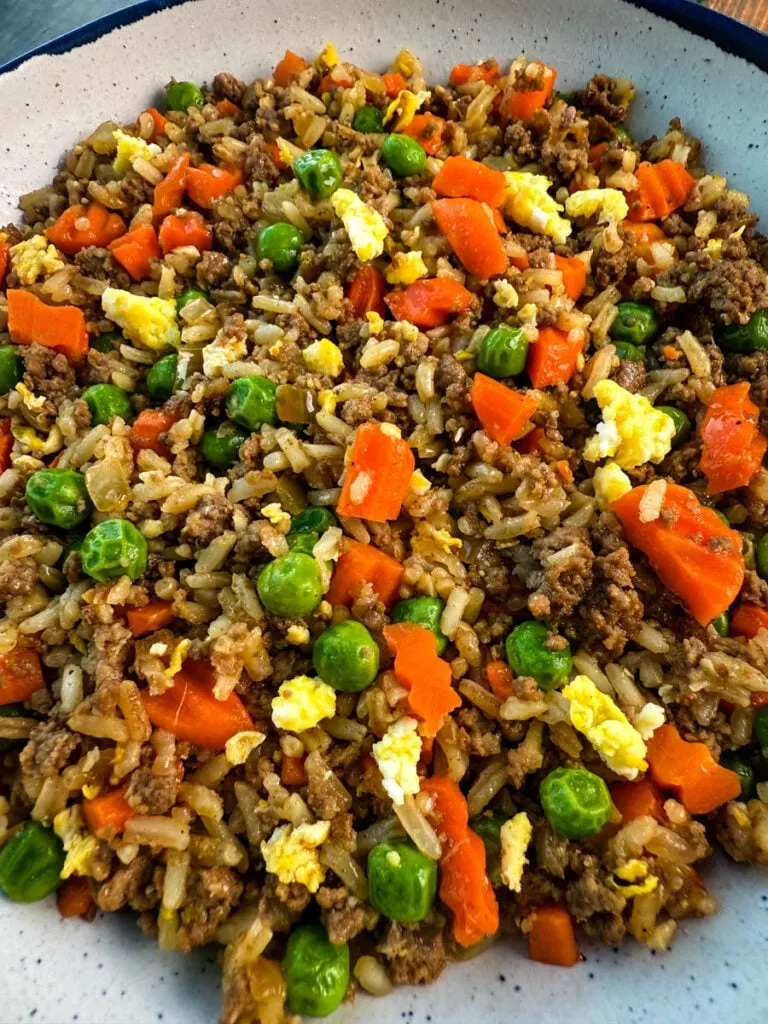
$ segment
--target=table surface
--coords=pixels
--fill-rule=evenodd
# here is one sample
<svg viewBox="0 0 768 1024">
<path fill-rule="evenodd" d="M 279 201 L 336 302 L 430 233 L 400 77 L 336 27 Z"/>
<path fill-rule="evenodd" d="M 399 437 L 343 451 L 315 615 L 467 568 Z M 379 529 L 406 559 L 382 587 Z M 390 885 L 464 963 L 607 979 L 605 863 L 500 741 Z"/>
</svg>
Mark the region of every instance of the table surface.
<svg viewBox="0 0 768 1024">
<path fill-rule="evenodd" d="M 95 18 L 130 6 L 130 0 L 25 0 L 21 4 L 16 0 L 0 0 L 0 23 L 3 27 L 0 33 L 0 64 L 44 42 Z M 751 24 L 768 32 L 768 0 L 706 0 L 709 6 Z"/>
</svg>

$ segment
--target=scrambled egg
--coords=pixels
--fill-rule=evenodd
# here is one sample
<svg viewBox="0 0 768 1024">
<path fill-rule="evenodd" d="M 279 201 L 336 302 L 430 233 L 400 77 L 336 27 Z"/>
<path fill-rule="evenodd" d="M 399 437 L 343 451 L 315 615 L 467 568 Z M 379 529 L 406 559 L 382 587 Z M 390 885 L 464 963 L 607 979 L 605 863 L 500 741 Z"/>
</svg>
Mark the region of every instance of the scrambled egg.
<svg viewBox="0 0 768 1024">
<path fill-rule="evenodd" d="M 180 334 L 176 319 L 177 315 L 176 304 L 173 300 L 165 300 L 158 297 L 144 297 L 122 290 L 109 287 L 102 293 L 102 308 L 106 316 L 122 329 L 126 337 L 140 347 L 156 351 L 162 351 L 179 346 Z"/>
<path fill-rule="evenodd" d="M 161 152 L 160 147 L 153 143 L 148 143 L 141 138 L 129 135 L 118 129 L 112 133 L 117 146 L 117 154 L 114 161 L 113 166 L 116 173 L 123 175 L 130 171 L 137 160 L 142 159 L 149 161 Z"/>
<path fill-rule="evenodd" d="M 165 674 L 172 678 L 180 671 L 184 660 L 191 646 L 191 641 L 185 638 L 179 640 L 175 646 L 172 652 L 168 667 L 165 670 Z"/>
<path fill-rule="evenodd" d="M 52 427 L 45 438 L 41 437 L 33 428 L 14 416 L 11 421 L 11 432 L 14 438 L 31 451 L 38 455 L 47 455 L 52 454 L 60 450 L 64 442 L 60 427 L 56 423 Z"/>
<path fill-rule="evenodd" d="M 389 128 L 390 132 L 397 132 L 411 124 L 419 107 L 430 99 L 431 94 L 428 90 L 415 93 L 408 90 L 401 90 L 398 95 L 388 106 L 384 118 L 384 123 L 387 124 L 399 112 L 397 118 Z"/>
<path fill-rule="evenodd" d="M 651 892 L 657 888 L 658 878 L 654 875 L 649 874 L 648 866 L 642 861 L 637 859 L 631 859 L 624 865 L 613 870 L 615 878 L 608 882 L 627 898 Z"/>
<path fill-rule="evenodd" d="M 247 357 L 247 345 L 245 339 L 219 332 L 212 342 L 202 348 L 203 365 L 203 371 L 206 376 L 213 377 L 222 376 L 225 367 Z"/>
<path fill-rule="evenodd" d="M 630 478 L 615 462 L 610 461 L 596 469 L 593 478 L 594 491 L 598 506 L 602 510 L 606 509 L 631 489 L 632 485 Z"/>
<path fill-rule="evenodd" d="M 254 749 L 261 745 L 267 737 L 264 733 L 254 730 L 249 730 L 236 733 L 225 742 L 225 755 L 227 760 L 231 765 L 236 766 L 244 764 Z"/>
<path fill-rule="evenodd" d="M 558 244 L 562 245 L 571 233 L 572 227 L 568 220 L 560 216 L 564 208 L 546 191 L 554 184 L 547 177 L 526 172 L 505 172 L 507 188 L 504 210 L 517 223 L 535 233 L 549 236 Z"/>
<path fill-rule="evenodd" d="M 516 308 L 519 302 L 519 297 L 517 291 L 510 282 L 504 279 L 499 279 L 493 282 L 495 291 L 492 302 L 501 308 L 512 309 Z"/>
<path fill-rule="evenodd" d="M 366 318 L 368 323 L 369 335 L 374 336 L 380 334 L 384 328 L 384 321 L 380 314 L 374 310 L 366 311 Z"/>
<path fill-rule="evenodd" d="M 657 409 L 642 395 L 631 393 L 613 381 L 606 379 L 599 382 L 595 388 L 595 395 L 603 414 L 603 421 L 597 425 L 597 433 L 587 441 L 584 450 L 584 458 L 592 462 L 608 457 L 615 457 L 615 462 L 623 469 L 637 467 L 649 461 L 659 464 L 670 451 L 675 430 L 674 422 L 667 414 Z"/>
<path fill-rule="evenodd" d="M 428 269 L 425 264 L 420 250 L 414 250 L 409 252 L 398 252 L 394 254 L 392 261 L 385 273 L 386 281 L 393 285 L 401 284 L 407 286 L 428 274 Z"/>
<path fill-rule="evenodd" d="M 26 387 L 23 383 L 20 382 L 15 385 L 15 391 L 21 396 L 23 404 L 32 412 L 36 412 L 43 408 L 46 402 L 45 395 L 36 395 Z"/>
<path fill-rule="evenodd" d="M 500 831 L 501 847 L 501 874 L 504 884 L 513 892 L 520 893 L 523 872 L 528 860 L 525 855 L 532 836 L 532 825 L 528 816 L 525 812 L 521 812 L 503 823 Z"/>
<path fill-rule="evenodd" d="M 565 203 L 565 211 L 570 218 L 588 218 L 596 216 L 600 223 L 615 223 L 623 220 L 627 217 L 629 210 L 624 194 L 619 190 L 611 188 L 599 188 L 579 191 L 569 196 Z"/>
<path fill-rule="evenodd" d="M 286 633 L 286 639 L 291 645 L 301 646 L 309 643 L 311 636 L 310 632 L 307 626 L 303 624 L 294 623 L 288 629 Z"/>
<path fill-rule="evenodd" d="M 613 772 L 630 780 L 635 779 L 639 772 L 646 770 L 648 766 L 645 759 L 646 747 L 641 735 L 629 722 L 626 716 L 609 696 L 601 692 L 587 676 L 580 675 L 562 689 L 562 693 L 570 702 L 570 718 L 572 726 L 585 735 L 601 758 Z"/>
<path fill-rule="evenodd" d="M 334 211 L 342 221 L 349 237 L 350 244 L 361 261 L 369 261 L 381 255 L 384 247 L 384 241 L 388 233 L 386 225 L 381 215 L 375 210 L 364 202 L 351 189 L 339 188 L 329 197 Z"/>
<path fill-rule="evenodd" d="M 315 373 L 324 374 L 334 378 L 340 375 L 344 369 L 343 355 L 339 347 L 329 339 L 323 338 L 312 343 L 302 351 L 302 357 L 309 370 Z"/>
<path fill-rule="evenodd" d="M 633 721 L 633 726 L 641 736 L 644 741 L 648 741 L 656 730 L 665 724 L 666 718 L 664 708 L 660 705 L 648 701 L 636 714 Z"/>
<path fill-rule="evenodd" d="M 267 841 L 261 842 L 261 852 L 264 859 L 267 872 L 277 875 L 280 882 L 286 884 L 297 882 L 306 886 L 310 893 L 315 893 L 323 882 L 325 875 L 325 868 L 320 862 L 318 849 L 327 838 L 330 830 L 330 821 L 320 821 L 313 824 L 302 824 L 295 827 L 289 824 L 278 826 Z"/>
<path fill-rule="evenodd" d="M 85 829 L 79 805 L 73 805 L 55 816 L 53 823 L 54 832 L 62 842 L 66 856 L 60 875 L 63 880 L 74 875 L 90 876 L 101 843 Z"/>
<path fill-rule="evenodd" d="M 315 727 L 320 721 L 335 714 L 336 706 L 336 695 L 334 689 L 318 678 L 298 676 L 281 683 L 277 696 L 272 699 L 272 719 L 275 726 L 284 730 L 299 733 Z"/>
<path fill-rule="evenodd" d="M 321 409 L 334 414 L 337 404 L 337 400 L 332 390 L 324 389 L 318 393 L 318 401 Z"/>
<path fill-rule="evenodd" d="M 22 285 L 30 285 L 37 281 L 41 276 L 52 274 L 64 268 L 66 264 L 53 244 L 48 243 L 44 235 L 36 235 L 26 240 L 18 243 L 10 248 L 9 252 L 12 268 Z"/>
<path fill-rule="evenodd" d="M 319 61 L 323 63 L 327 68 L 331 69 L 340 63 L 340 59 L 337 51 L 333 43 L 329 41 L 326 44 L 323 50 L 319 56 Z"/>
<path fill-rule="evenodd" d="M 418 725 L 415 719 L 406 716 L 401 718 L 389 727 L 383 738 L 372 746 L 372 753 L 382 777 L 384 789 L 396 805 L 403 804 L 406 796 L 419 793 L 420 784 L 417 767 L 421 752 L 422 743 L 417 731 Z"/>
<path fill-rule="evenodd" d="M 431 488 L 431 483 L 425 476 L 422 471 L 417 469 L 413 473 L 410 479 L 409 485 L 409 489 L 420 495 L 427 493 Z"/>
<path fill-rule="evenodd" d="M 430 530 L 432 538 L 441 549 L 447 553 L 450 553 L 452 548 L 462 548 L 462 540 L 458 537 L 453 537 L 447 529 L 436 529 L 430 526 Z"/>
<path fill-rule="evenodd" d="M 284 510 L 279 502 L 271 502 L 261 508 L 261 515 L 268 519 L 271 524 L 275 526 L 279 525 L 281 522 L 290 521 L 291 517 L 289 513 Z"/>
<path fill-rule="evenodd" d="M 402 343 L 414 343 L 418 340 L 419 334 L 419 330 L 417 326 L 407 321 L 396 321 L 392 326 L 392 328 L 395 338 Z"/>
</svg>

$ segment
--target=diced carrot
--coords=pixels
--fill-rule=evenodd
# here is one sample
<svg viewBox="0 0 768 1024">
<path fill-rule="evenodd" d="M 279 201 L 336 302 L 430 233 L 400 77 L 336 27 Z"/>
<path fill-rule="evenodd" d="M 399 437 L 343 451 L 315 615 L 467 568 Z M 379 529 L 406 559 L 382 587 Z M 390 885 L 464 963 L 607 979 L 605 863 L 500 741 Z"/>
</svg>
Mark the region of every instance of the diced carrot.
<svg viewBox="0 0 768 1024">
<path fill-rule="evenodd" d="M 440 229 L 457 257 L 468 272 L 483 280 L 505 273 L 508 265 L 503 243 L 495 224 L 489 207 L 473 199 L 447 198 L 432 201 L 432 214 Z"/>
<path fill-rule="evenodd" d="M 529 269 L 530 265 L 529 255 L 526 252 L 521 253 L 508 256 L 510 265 L 521 271 Z"/>
<path fill-rule="evenodd" d="M 31 695 L 45 687 L 39 655 L 31 648 L 17 647 L 7 653 L 0 655 L 0 706 L 27 700 Z"/>
<path fill-rule="evenodd" d="M 448 715 L 461 705 L 461 699 L 451 685 L 451 670 L 449 664 L 437 656 L 437 641 L 435 633 L 411 621 L 384 626 L 383 634 L 390 650 L 395 655 L 394 670 L 398 680 L 408 691 L 409 708 L 421 721 L 424 735 L 432 737 L 436 735 Z"/>
<path fill-rule="evenodd" d="M 571 484 L 573 481 L 573 473 L 569 463 L 565 460 L 560 460 L 553 465 L 556 471 L 566 483 Z"/>
<path fill-rule="evenodd" d="M 82 805 L 83 816 L 91 832 L 100 836 L 113 836 L 122 832 L 128 822 L 136 813 L 125 798 L 126 785 L 115 789 L 102 793 L 93 798 L 83 800 Z"/>
<path fill-rule="evenodd" d="M 523 454 L 533 454 L 535 453 L 542 454 L 541 441 L 545 436 L 545 432 L 544 428 L 536 426 L 515 443 L 516 450 Z"/>
<path fill-rule="evenodd" d="M 650 221 L 662 219 L 668 216 L 687 201 L 695 185 L 695 180 L 682 165 L 671 159 L 666 159 L 657 163 L 641 162 L 634 172 L 639 184 L 637 189 L 627 194 L 629 209 L 628 217 L 632 221 Z"/>
<path fill-rule="evenodd" d="M 446 126 L 446 121 L 437 115 L 429 113 L 416 114 L 410 123 L 401 129 L 401 133 L 418 141 L 427 154 L 432 155 L 436 154 L 442 145 L 442 139 Z"/>
<path fill-rule="evenodd" d="M 652 778 L 657 785 L 675 793 L 691 815 L 707 814 L 728 801 L 737 798 L 741 791 L 741 780 L 736 773 L 719 765 L 704 742 L 685 742 L 674 725 L 666 724 L 655 730 L 647 745 L 647 758 Z"/>
<path fill-rule="evenodd" d="M 4 472 L 10 465 L 12 452 L 14 441 L 11 430 L 11 419 L 7 417 L 0 419 L 0 473 Z"/>
<path fill-rule="evenodd" d="M 507 187 L 504 174 L 478 161 L 462 156 L 451 156 L 446 159 L 433 179 L 432 187 L 439 195 L 454 198 L 468 198 L 484 202 L 493 207 L 500 207 L 504 201 Z"/>
<path fill-rule="evenodd" d="M 187 184 L 190 161 L 190 154 L 185 152 L 175 159 L 171 165 L 164 179 L 155 186 L 153 201 L 153 214 L 156 220 L 178 208 L 182 203 Z"/>
<path fill-rule="evenodd" d="M 48 239 L 62 252 L 71 256 L 75 255 L 84 248 L 91 246 L 106 247 L 111 242 L 127 231 L 125 223 L 118 214 L 110 212 L 100 204 L 93 202 L 86 205 L 77 205 L 67 208 L 45 232 Z"/>
<path fill-rule="evenodd" d="M 346 549 L 337 562 L 326 598 L 331 605 L 351 605 L 357 596 L 362 583 L 368 582 L 379 599 L 388 607 L 394 602 L 404 571 L 403 566 L 396 560 L 370 544 L 364 544 L 354 541 L 346 540 Z"/>
<path fill-rule="evenodd" d="M 767 705 L 768 705 L 768 692 L 764 691 L 762 692 L 754 692 L 751 694 L 750 705 L 753 709 L 758 709 Z M 721 702 L 721 707 L 722 705 L 724 702 Z"/>
<path fill-rule="evenodd" d="M 479 836 L 469 828 L 467 803 L 456 782 L 446 776 L 434 776 L 422 781 L 421 791 L 432 796 L 435 807 L 434 824 L 438 833 L 445 836 L 440 861 L 440 899 L 453 912 L 453 936 L 462 947 L 472 946 L 486 936 L 495 934 L 499 927 L 499 907 L 487 874 L 485 846 Z"/>
<path fill-rule="evenodd" d="M 369 262 L 362 266 L 353 279 L 349 288 L 348 297 L 352 307 L 352 313 L 355 318 L 363 318 L 367 312 L 373 311 L 384 317 L 386 310 L 384 303 L 386 284 L 383 274 Z"/>
<path fill-rule="evenodd" d="M 63 353 L 72 363 L 80 363 L 85 359 L 88 349 L 88 336 L 84 312 L 79 308 L 71 305 L 57 306 L 47 305 L 31 292 L 19 289 L 9 289 L 6 294 L 8 318 L 8 328 L 12 341 L 18 344 L 31 344 L 36 343 Z"/>
<path fill-rule="evenodd" d="M 675 361 L 680 358 L 681 353 L 672 345 L 664 345 L 662 348 L 662 355 L 669 361 Z"/>
<path fill-rule="evenodd" d="M 196 168 L 190 166 L 187 177 L 187 193 L 190 199 L 198 205 L 206 209 L 211 209 L 216 201 L 231 191 L 243 182 L 243 172 L 237 168 L 226 168 L 204 163 Z"/>
<path fill-rule="evenodd" d="M 482 81 L 491 85 L 499 78 L 499 65 L 495 59 L 489 59 L 479 64 L 473 65 L 461 64 L 454 66 L 450 73 L 449 80 L 452 85 L 459 86 L 473 82 Z"/>
<path fill-rule="evenodd" d="M 160 111 L 153 107 L 149 107 L 145 112 L 149 114 L 152 118 L 154 126 L 152 134 L 149 141 L 154 142 L 158 137 L 166 134 L 166 128 L 168 120 Z"/>
<path fill-rule="evenodd" d="M 340 515 L 382 522 L 397 519 L 415 467 L 415 457 L 406 441 L 390 432 L 385 425 L 368 421 L 357 428 L 337 508 Z"/>
<path fill-rule="evenodd" d="M 213 692 L 215 676 L 209 661 L 185 662 L 181 670 L 174 676 L 172 688 L 154 696 L 144 691 L 141 696 L 150 721 L 158 728 L 167 730 L 177 738 L 208 749 L 221 750 L 229 739 L 239 732 L 254 730 L 253 722 L 240 697 L 234 691 L 224 700 L 217 700 Z"/>
<path fill-rule="evenodd" d="M 537 408 L 536 400 L 526 395 L 507 387 L 503 383 L 476 371 L 470 391 L 470 397 L 477 417 L 485 430 L 491 438 L 500 444 L 505 445 L 520 436 L 523 428 Z"/>
<path fill-rule="evenodd" d="M 768 445 L 768 439 L 758 430 L 759 409 L 749 398 L 750 385 L 748 381 L 741 381 L 735 384 L 719 387 L 713 393 L 701 427 L 702 447 L 700 467 L 707 480 L 707 494 L 713 494 L 748 485 L 760 467 Z"/>
<path fill-rule="evenodd" d="M 89 880 L 86 876 L 74 875 L 64 879 L 57 891 L 56 896 L 57 907 L 61 917 L 66 919 L 84 916 L 94 904 Z"/>
<path fill-rule="evenodd" d="M 610 786 L 610 793 L 614 804 L 619 811 L 625 823 L 639 817 L 650 816 L 662 823 L 666 821 L 661 794 L 652 779 L 647 776 L 637 781 L 615 783 Z"/>
<path fill-rule="evenodd" d="M 243 113 L 240 107 L 228 98 L 224 98 L 216 104 L 217 112 L 223 117 L 235 117 Z"/>
<path fill-rule="evenodd" d="M 571 967 L 577 963 L 580 958 L 575 938 L 572 920 L 568 910 L 563 906 L 537 906 L 530 915 L 531 929 L 528 936 L 529 959 L 551 965 Z"/>
<path fill-rule="evenodd" d="M 290 786 L 301 786 L 306 785 L 308 780 L 304 764 L 304 758 L 286 755 L 284 754 L 282 758 L 280 776 L 280 780 L 283 785 Z"/>
<path fill-rule="evenodd" d="M 669 481 L 664 493 L 660 515 L 654 520 L 643 522 L 640 513 L 640 505 L 649 485 L 635 487 L 612 504 L 611 509 L 618 517 L 631 544 L 643 551 L 662 583 L 684 601 L 693 616 L 703 627 L 730 607 L 741 589 L 745 570 L 740 534 L 726 526 L 713 510 L 702 505 L 692 491 Z"/>
<path fill-rule="evenodd" d="M 386 303 L 396 320 L 407 320 L 415 325 L 426 329 L 444 325 L 453 317 L 463 312 L 470 306 L 473 297 L 471 292 L 451 277 L 418 280 L 403 290 L 392 291 L 384 298 Z"/>
<path fill-rule="evenodd" d="M 569 381 L 575 372 L 577 361 L 583 347 L 583 340 L 570 341 L 567 333 L 553 327 L 539 327 L 538 340 L 529 346 L 526 365 L 526 369 L 534 387 L 541 388 Z"/>
<path fill-rule="evenodd" d="M 160 258 L 161 253 L 156 232 L 151 224 L 143 224 L 134 228 L 111 243 L 108 247 L 115 259 L 129 274 L 136 281 L 143 281 L 149 276 L 151 260 Z"/>
<path fill-rule="evenodd" d="M 633 249 L 635 255 L 640 256 L 650 263 L 651 257 L 651 247 L 654 243 L 668 241 L 667 237 L 660 226 L 651 222 L 632 221 L 627 219 L 621 222 L 621 230 Z"/>
<path fill-rule="evenodd" d="M 4 241 L 0 241 L 0 285 L 2 285 L 8 266 L 9 261 L 10 243 Z"/>
<path fill-rule="evenodd" d="M 170 214 L 163 219 L 159 232 L 159 242 L 164 254 L 183 246 L 193 246 L 201 253 L 210 250 L 213 245 L 213 234 L 210 225 L 200 213 L 196 211 L 183 210 L 176 214 Z"/>
<path fill-rule="evenodd" d="M 142 449 L 150 449 L 163 457 L 170 457 L 170 450 L 165 442 L 161 438 L 179 418 L 179 414 L 166 412 L 161 409 L 145 409 L 139 415 L 132 426 L 129 437 L 134 451 L 138 451 Z"/>
<path fill-rule="evenodd" d="M 533 117 L 536 111 L 544 107 L 549 99 L 554 89 L 557 73 L 555 69 L 545 64 L 540 64 L 539 87 L 525 90 L 508 88 L 502 96 L 499 111 L 501 118 L 505 121 L 513 119 L 527 120 Z"/>
<path fill-rule="evenodd" d="M 583 260 L 577 256 L 565 257 L 554 255 L 555 266 L 562 274 L 565 294 L 575 302 L 580 298 L 586 285 L 586 266 Z"/>
<path fill-rule="evenodd" d="M 273 76 L 274 81 L 277 86 L 284 88 L 289 85 L 292 78 L 309 67 L 308 63 L 301 57 L 290 50 L 286 50 L 283 57 L 276 66 Z"/>
<path fill-rule="evenodd" d="M 317 93 L 321 96 L 325 93 L 330 92 L 332 88 L 350 88 L 354 83 L 352 78 L 342 67 L 339 71 L 335 69 L 325 74 L 319 83 Z"/>
<path fill-rule="evenodd" d="M 279 145 L 275 142 L 266 142 L 265 146 L 278 170 L 284 170 L 287 166 L 281 155 Z"/>
<path fill-rule="evenodd" d="M 401 91 L 406 89 L 407 85 L 403 75 L 397 72 L 382 74 L 385 87 L 386 93 L 389 98 L 395 98 Z"/>
<path fill-rule="evenodd" d="M 748 639 L 754 638 L 761 629 L 768 629 L 768 611 L 754 603 L 745 602 L 740 604 L 731 617 L 729 633 L 733 635 L 742 636 Z"/>
<path fill-rule="evenodd" d="M 608 149 L 608 143 L 604 141 L 596 144 L 590 147 L 588 155 L 588 160 L 591 165 L 596 168 L 599 167 L 603 153 Z"/>
<path fill-rule="evenodd" d="M 140 607 L 126 609 L 126 620 L 128 627 L 134 636 L 141 636 L 162 628 L 170 623 L 174 617 L 173 605 L 171 601 L 157 600 Z"/>
<path fill-rule="evenodd" d="M 507 700 L 514 692 L 514 678 L 511 668 L 503 661 L 499 660 L 489 661 L 486 667 L 486 673 L 489 684 L 494 695 L 501 700 Z"/>
</svg>

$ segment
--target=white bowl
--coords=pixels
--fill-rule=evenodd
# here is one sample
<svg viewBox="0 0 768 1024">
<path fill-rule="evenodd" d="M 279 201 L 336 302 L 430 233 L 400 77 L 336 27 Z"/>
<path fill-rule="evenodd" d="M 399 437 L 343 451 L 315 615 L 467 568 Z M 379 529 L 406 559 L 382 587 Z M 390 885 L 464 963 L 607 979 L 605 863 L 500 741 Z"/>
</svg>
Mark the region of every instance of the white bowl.
<svg viewBox="0 0 768 1024">
<path fill-rule="evenodd" d="M 268 73 L 287 46 L 312 56 L 331 38 L 343 56 L 376 70 L 382 68 L 405 45 L 423 57 L 430 77 L 443 78 L 454 63 L 494 56 L 506 60 L 523 51 L 556 65 L 559 88 L 580 86 L 597 70 L 633 78 L 639 89 L 630 126 L 635 137 L 663 132 L 669 119 L 680 115 L 687 129 L 704 138 L 707 165 L 752 195 L 755 208 L 768 217 L 766 94 L 768 59 L 767 38 L 679 0 L 644 0 L 757 62 L 726 53 L 709 40 L 622 0 L 488 0 L 478 3 L 443 0 L 394 0 L 360 16 L 360 0 L 272 5 L 262 0 L 200 0 L 167 7 L 167 0 L 151 0 L 60 43 L 0 76 L 4 118 L 1 140 L 0 223 L 15 217 L 18 195 L 48 182 L 65 149 L 104 119 L 130 120 L 157 97 L 169 77 L 209 81 L 217 71 L 231 71 L 246 79 Z M 529 962 L 522 941 L 503 940 L 479 959 L 450 967 L 430 989 L 403 988 L 376 1004 L 365 995 L 338 1011 L 333 1021 L 350 1024 L 374 1013 L 379 1024 L 463 1024 L 467 1021 L 578 1024 L 646 1024 L 678 1018 L 704 1024 L 763 1024 L 768 1018 L 768 988 L 765 984 L 768 901 L 764 874 L 718 860 L 707 869 L 707 882 L 724 907 L 716 918 L 683 923 L 671 952 L 656 955 L 631 940 L 618 952 L 582 941 L 587 961 L 568 971 Z M 60 920 L 52 900 L 27 907 L 0 901 L 1 1021 L 8 1022 L 103 1024 L 212 1024 L 219 1012 L 219 973 L 213 950 L 182 955 L 163 953 L 139 933 L 132 915 L 102 915 L 92 924 Z"/>
</svg>

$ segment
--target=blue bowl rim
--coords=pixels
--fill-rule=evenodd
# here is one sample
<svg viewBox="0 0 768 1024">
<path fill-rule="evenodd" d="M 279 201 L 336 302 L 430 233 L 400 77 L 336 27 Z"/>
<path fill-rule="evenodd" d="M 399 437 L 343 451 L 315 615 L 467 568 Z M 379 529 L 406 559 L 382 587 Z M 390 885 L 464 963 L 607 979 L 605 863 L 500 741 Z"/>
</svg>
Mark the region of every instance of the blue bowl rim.
<svg viewBox="0 0 768 1024">
<path fill-rule="evenodd" d="M 634 6 L 646 9 L 714 43 L 722 50 L 742 58 L 768 73 L 768 34 L 704 6 L 695 0 L 624 0 Z M 103 36 L 115 29 L 131 24 L 159 11 L 192 1 L 190 0 L 140 0 L 130 6 L 95 19 L 86 24 L 40 45 L 0 65 L 0 75 L 13 70 L 35 56 L 43 54 L 63 54 Z"/>
</svg>

